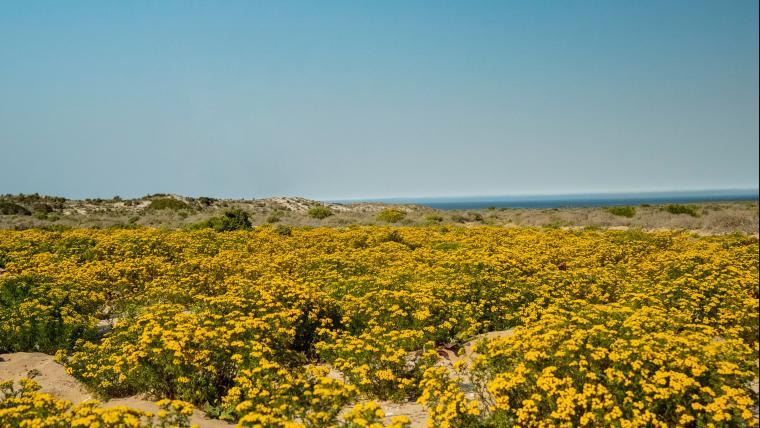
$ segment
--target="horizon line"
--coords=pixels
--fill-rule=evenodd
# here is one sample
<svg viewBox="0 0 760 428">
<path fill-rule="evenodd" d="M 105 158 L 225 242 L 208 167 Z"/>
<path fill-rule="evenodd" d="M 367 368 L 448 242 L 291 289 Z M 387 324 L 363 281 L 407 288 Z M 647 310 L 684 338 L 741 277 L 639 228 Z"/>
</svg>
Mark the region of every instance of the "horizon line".
<svg viewBox="0 0 760 428">
<path fill-rule="evenodd" d="M 555 192 L 526 192 L 495 194 L 460 194 L 413 196 L 360 196 L 324 198 L 287 194 L 283 194 L 255 197 L 232 197 L 184 194 L 177 192 L 156 192 L 134 197 L 122 197 L 122 199 L 140 199 L 156 195 L 161 195 L 187 197 L 209 197 L 221 200 L 257 200 L 283 197 L 288 198 L 302 198 L 325 202 L 400 201 L 408 200 L 459 199 L 541 197 L 586 196 L 639 195 L 719 193 L 728 193 L 732 192 L 760 196 L 760 187 L 731 187 L 729 188 L 677 189 L 661 190 L 631 190 L 617 191 L 613 190 L 597 191 Z M 42 197 L 60 197 L 70 200 L 105 199 L 111 199 L 115 196 L 107 197 L 92 196 L 80 198 L 40 193 L 41 192 L 27 193 L 22 192 L 16 193 L 0 192 L 0 196 L 35 195 Z"/>
<path fill-rule="evenodd" d="M 715 188 L 693 189 L 652 190 L 630 191 L 597 191 L 575 192 L 559 192 L 555 193 L 547 192 L 532 192 L 500 194 L 454 195 L 416 196 L 358 197 L 330 198 L 320 198 L 315 200 L 330 202 L 369 201 L 389 201 L 418 200 L 446 199 L 509 198 L 532 197 L 552 197 L 577 196 L 643 195 L 674 194 L 727 193 L 732 192 L 750 194 L 756 196 L 760 196 L 760 188 Z"/>
</svg>

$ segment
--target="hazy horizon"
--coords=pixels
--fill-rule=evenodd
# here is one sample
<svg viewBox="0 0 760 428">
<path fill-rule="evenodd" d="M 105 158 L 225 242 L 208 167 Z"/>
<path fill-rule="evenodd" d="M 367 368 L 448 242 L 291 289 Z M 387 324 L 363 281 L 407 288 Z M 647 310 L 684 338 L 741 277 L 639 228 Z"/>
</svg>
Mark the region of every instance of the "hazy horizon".
<svg viewBox="0 0 760 428">
<path fill-rule="evenodd" d="M 758 188 L 758 3 L 750 1 L 598 2 L 466 2 L 392 1 L 379 3 L 329 2 L 158 2 L 0 2 L 0 193 L 36 193 L 78 198 L 138 197 L 155 193 L 252 199 L 273 196 L 299 196 L 320 200 L 420 197 L 674 191 Z"/>
<path fill-rule="evenodd" d="M 339 198 L 326 198 L 325 200 L 333 201 L 372 200 L 409 200 L 442 199 L 478 199 L 501 198 L 520 198 L 563 197 L 586 196 L 613 196 L 646 195 L 692 194 L 701 195 L 725 194 L 732 195 L 747 195 L 760 193 L 760 188 L 715 189 L 662 190 L 654 191 L 610 191 L 588 192 L 556 193 L 547 192 L 527 193 L 495 194 L 455 195 L 423 195 L 395 197 L 385 197 L 369 198 L 365 197 Z"/>
</svg>

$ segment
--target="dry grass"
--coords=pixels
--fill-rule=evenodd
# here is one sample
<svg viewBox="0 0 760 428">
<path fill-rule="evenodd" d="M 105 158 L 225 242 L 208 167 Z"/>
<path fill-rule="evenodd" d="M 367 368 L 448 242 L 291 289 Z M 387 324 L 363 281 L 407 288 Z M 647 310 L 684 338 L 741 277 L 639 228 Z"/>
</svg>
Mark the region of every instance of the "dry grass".
<svg viewBox="0 0 760 428">
<path fill-rule="evenodd" d="M 22 229 L 38 227 L 53 228 L 80 228 L 134 227 L 143 226 L 174 229 L 197 223 L 222 214 L 226 209 L 239 208 L 248 212 L 254 225 L 271 225 L 343 227 L 353 225 L 385 224 L 377 219 L 377 213 L 393 205 L 378 203 L 339 204 L 322 203 L 301 198 L 273 198 L 257 200 L 208 200 L 171 196 L 189 205 L 188 209 L 171 209 L 153 210 L 149 208 L 152 199 L 166 197 L 162 195 L 134 200 L 58 201 L 51 212 L 41 216 L 19 215 L 0 215 L 0 229 Z M 415 205 L 394 206 L 408 213 L 397 225 L 419 226 L 432 224 L 473 226 L 477 225 L 580 228 L 635 228 L 647 230 L 666 229 L 690 230 L 709 234 L 739 232 L 756 235 L 758 231 L 758 203 L 752 201 L 689 204 L 700 214 L 696 217 L 684 214 L 672 214 L 664 210 L 662 206 L 637 206 L 633 218 L 611 214 L 607 208 L 493 209 L 443 211 Z M 308 215 L 309 208 L 325 204 L 334 214 L 322 220 Z M 31 206 L 36 201 L 4 197 L 0 199 Z"/>
</svg>

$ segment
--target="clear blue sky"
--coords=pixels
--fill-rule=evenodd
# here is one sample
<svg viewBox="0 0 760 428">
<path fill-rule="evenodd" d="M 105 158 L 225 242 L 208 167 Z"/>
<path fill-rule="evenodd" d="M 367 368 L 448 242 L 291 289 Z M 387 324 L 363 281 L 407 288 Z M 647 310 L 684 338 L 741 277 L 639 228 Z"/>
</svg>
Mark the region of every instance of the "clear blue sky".
<svg viewBox="0 0 760 428">
<path fill-rule="evenodd" d="M 36 192 L 73 197 L 132 197 L 159 192 L 244 198 L 289 195 L 322 198 L 514 194 L 758 187 L 758 5 L 756 1 L 338 1 L 4 1 L 0 2 L 0 193 Z"/>
</svg>

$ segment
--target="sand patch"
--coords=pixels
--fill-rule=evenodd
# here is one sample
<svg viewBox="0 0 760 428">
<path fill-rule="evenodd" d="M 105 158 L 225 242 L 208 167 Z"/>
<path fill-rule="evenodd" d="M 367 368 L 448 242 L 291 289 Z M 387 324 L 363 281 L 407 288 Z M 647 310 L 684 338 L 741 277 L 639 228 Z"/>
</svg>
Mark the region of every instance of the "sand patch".
<svg viewBox="0 0 760 428">
<path fill-rule="evenodd" d="M 41 386 L 41 391 L 71 402 L 77 404 L 94 398 L 79 381 L 67 373 L 64 367 L 53 360 L 52 356 L 40 353 L 17 352 L 19 353 L 0 354 L 0 380 L 12 380 L 17 381 L 26 377 L 32 377 Z M 103 407 L 126 406 L 140 410 L 156 413 L 159 409 L 154 402 L 137 397 L 129 397 L 125 398 L 113 399 L 102 403 Z M 235 425 L 223 421 L 210 419 L 202 411 L 196 410 L 191 419 L 191 424 L 195 424 L 202 428 L 230 427 Z"/>
</svg>

